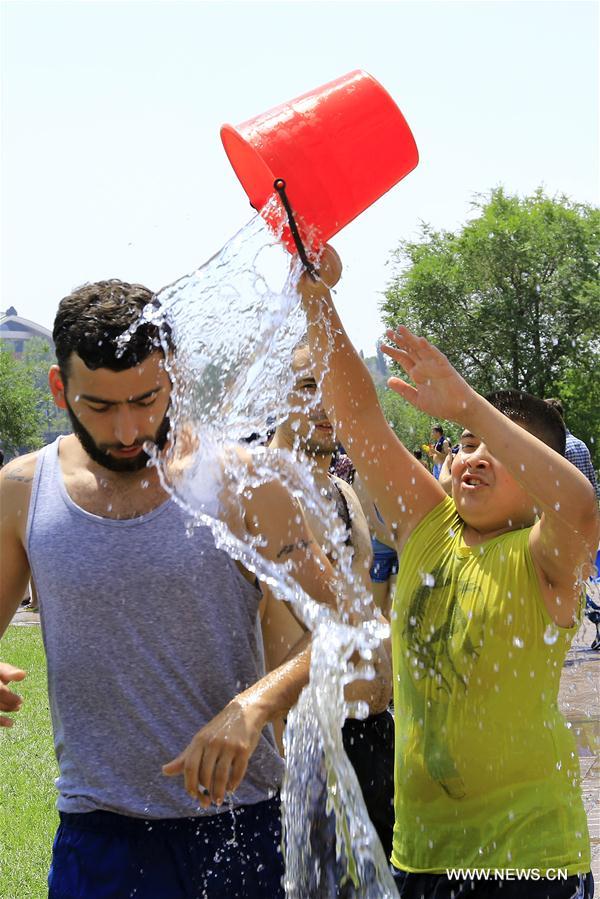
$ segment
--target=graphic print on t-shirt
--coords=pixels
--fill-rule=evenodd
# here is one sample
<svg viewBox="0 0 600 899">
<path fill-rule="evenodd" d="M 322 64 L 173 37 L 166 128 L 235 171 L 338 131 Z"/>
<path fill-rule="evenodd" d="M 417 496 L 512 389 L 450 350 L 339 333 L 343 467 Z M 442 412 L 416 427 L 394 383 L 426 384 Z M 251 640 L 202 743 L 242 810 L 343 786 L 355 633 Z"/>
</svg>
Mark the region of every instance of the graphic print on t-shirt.
<svg viewBox="0 0 600 899">
<path fill-rule="evenodd" d="M 484 636 L 484 604 L 480 586 L 475 582 L 461 579 L 460 572 L 453 580 L 451 567 L 442 565 L 430 573 L 423 574 L 423 582 L 409 598 L 403 634 L 412 682 L 413 713 L 421 727 L 427 717 L 428 725 L 423 731 L 424 737 L 422 749 L 425 763 L 432 778 L 454 799 L 465 796 L 464 784 L 448 746 L 447 738 L 447 720 L 450 707 L 461 703 L 468 690 L 469 682 L 481 652 Z"/>
</svg>

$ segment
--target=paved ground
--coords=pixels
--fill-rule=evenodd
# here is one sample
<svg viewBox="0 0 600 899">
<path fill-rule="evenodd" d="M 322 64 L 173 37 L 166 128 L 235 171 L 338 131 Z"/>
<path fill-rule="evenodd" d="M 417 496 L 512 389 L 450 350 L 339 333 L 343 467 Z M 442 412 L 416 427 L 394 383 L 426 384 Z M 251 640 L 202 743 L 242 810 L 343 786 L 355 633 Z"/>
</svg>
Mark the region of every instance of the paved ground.
<svg viewBox="0 0 600 899">
<path fill-rule="evenodd" d="M 600 884 L 600 651 L 593 651 L 589 648 L 595 633 L 595 628 L 587 619 L 574 642 L 563 670 L 559 700 L 561 710 L 574 729 L 578 747 L 582 779 L 583 798 L 587 813 L 592 847 L 592 870 L 598 891 Z"/>
<path fill-rule="evenodd" d="M 578 745 L 582 779 L 583 796 L 588 818 L 592 848 L 592 868 L 596 884 L 600 885 L 600 651 L 593 651 L 589 648 L 595 633 L 595 627 L 586 619 L 572 646 L 563 671 L 559 701 L 561 709 L 574 730 Z M 33 612 L 18 611 L 12 623 L 18 626 L 38 626 L 39 615 Z"/>
</svg>

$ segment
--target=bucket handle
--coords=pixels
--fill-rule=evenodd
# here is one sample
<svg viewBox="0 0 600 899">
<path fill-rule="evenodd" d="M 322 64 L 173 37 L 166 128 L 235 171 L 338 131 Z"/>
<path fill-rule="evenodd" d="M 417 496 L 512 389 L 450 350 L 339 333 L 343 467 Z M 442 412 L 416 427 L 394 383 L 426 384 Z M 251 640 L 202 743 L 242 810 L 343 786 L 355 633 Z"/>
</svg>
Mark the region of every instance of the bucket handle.
<svg viewBox="0 0 600 899">
<path fill-rule="evenodd" d="M 307 254 L 298 230 L 290 203 L 286 193 L 286 184 L 285 180 L 281 178 L 275 179 L 273 187 L 279 196 L 286 212 L 291 233 L 298 253 L 301 261 L 312 280 L 317 282 L 318 278 L 318 272 L 308 258 Z"/>
</svg>

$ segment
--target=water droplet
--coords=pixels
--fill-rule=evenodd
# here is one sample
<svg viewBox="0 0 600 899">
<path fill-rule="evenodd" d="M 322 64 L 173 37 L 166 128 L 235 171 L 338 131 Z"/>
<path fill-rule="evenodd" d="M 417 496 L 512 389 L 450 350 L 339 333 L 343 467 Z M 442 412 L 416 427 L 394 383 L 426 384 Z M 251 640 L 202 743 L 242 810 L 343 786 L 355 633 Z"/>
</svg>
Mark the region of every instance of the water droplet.
<svg viewBox="0 0 600 899">
<path fill-rule="evenodd" d="M 553 645 L 557 642 L 559 635 L 559 630 L 555 623 L 550 623 L 546 628 L 543 636 L 544 642 L 548 645 Z"/>
<path fill-rule="evenodd" d="M 521 649 L 523 648 L 525 644 L 521 637 L 515 636 L 512 641 L 514 646 Z"/>
</svg>

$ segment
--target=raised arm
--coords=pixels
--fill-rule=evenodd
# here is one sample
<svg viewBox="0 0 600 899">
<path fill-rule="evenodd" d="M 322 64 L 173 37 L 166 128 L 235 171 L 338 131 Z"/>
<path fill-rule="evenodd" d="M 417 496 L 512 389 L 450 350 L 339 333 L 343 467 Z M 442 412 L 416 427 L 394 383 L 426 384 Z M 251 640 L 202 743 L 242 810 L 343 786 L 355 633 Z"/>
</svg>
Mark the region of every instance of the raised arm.
<svg viewBox="0 0 600 899">
<path fill-rule="evenodd" d="M 389 426 L 381 409 L 370 373 L 346 334 L 333 303 L 328 287 L 335 284 L 341 272 L 341 263 L 332 248 L 326 246 L 320 265 L 321 281 L 313 282 L 307 275 L 301 278 L 299 288 L 307 315 L 309 339 L 318 382 L 322 379 L 323 403 L 330 419 L 335 422 L 336 433 L 347 450 L 364 482 L 366 488 L 389 528 L 395 530 L 400 548 L 419 522 L 444 498 L 444 493 L 435 480 L 402 444 Z"/>
<path fill-rule="evenodd" d="M 507 418 L 478 394 L 473 395 L 462 418 L 470 430 L 481 436 L 490 451 L 525 489 L 534 502 L 539 518 L 530 533 L 530 548 L 546 593 L 545 599 L 549 612 L 558 625 L 568 626 L 574 622 L 581 595 L 582 581 L 590 575 L 600 536 L 600 527 L 597 504 L 593 487 L 584 475 L 566 459 L 525 429 Z"/>
<path fill-rule="evenodd" d="M 398 378 L 390 379 L 390 386 L 416 407 L 429 414 L 458 422 L 485 443 L 488 450 L 521 486 L 540 517 L 531 530 L 530 547 L 539 572 L 549 590 L 545 598 L 550 612 L 556 622 L 566 626 L 572 622 L 583 579 L 589 575 L 591 561 L 595 555 L 600 534 L 600 526 L 593 488 L 583 474 L 566 459 L 527 430 L 509 419 L 470 387 L 437 348 L 402 327 L 387 333 L 396 345 L 382 348 L 385 352 L 401 364 L 414 382 L 414 386 Z"/>
</svg>

